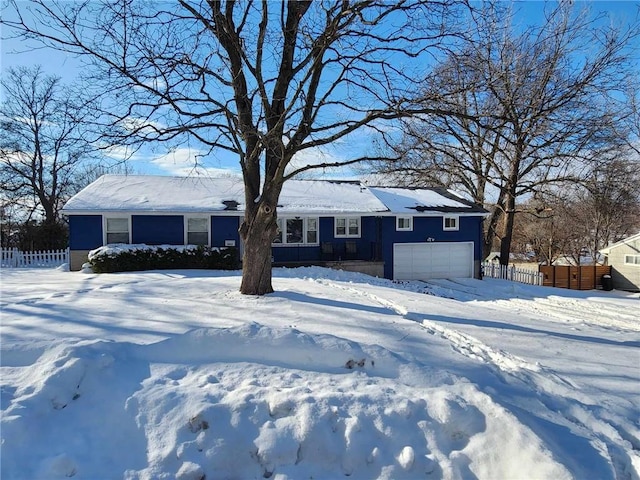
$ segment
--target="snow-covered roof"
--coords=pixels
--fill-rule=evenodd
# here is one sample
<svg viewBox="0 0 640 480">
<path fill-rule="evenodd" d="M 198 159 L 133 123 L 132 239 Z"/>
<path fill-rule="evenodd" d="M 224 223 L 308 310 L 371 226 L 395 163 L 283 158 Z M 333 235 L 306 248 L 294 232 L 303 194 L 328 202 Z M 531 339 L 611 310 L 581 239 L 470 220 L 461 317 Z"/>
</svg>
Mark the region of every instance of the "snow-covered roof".
<svg viewBox="0 0 640 480">
<path fill-rule="evenodd" d="M 383 187 L 372 187 L 370 189 L 375 196 L 383 202 L 392 213 L 412 213 L 429 211 L 450 212 L 469 212 L 471 211 L 481 213 L 485 212 L 482 208 L 444 189 L 429 189 L 407 188 Z"/>
<path fill-rule="evenodd" d="M 624 245 L 640 240 L 640 232 L 638 233 L 633 235 L 616 243 L 610 245 L 600 250 L 600 254 L 601 253 L 605 255 L 609 255 L 611 250 L 621 246 Z"/>
<path fill-rule="evenodd" d="M 178 177 L 143 175 L 104 175 L 69 200 L 62 211 L 66 214 L 77 214 L 102 211 L 153 212 L 209 212 L 230 210 L 228 202 L 236 202 L 238 211 L 243 211 L 245 202 L 243 183 L 239 177 Z M 444 191 L 423 189 L 381 188 L 368 188 L 356 182 L 340 182 L 305 180 L 290 180 L 285 183 L 279 199 L 278 211 L 284 213 L 349 213 L 360 214 L 382 212 L 414 214 L 433 211 L 485 212 L 471 203 Z"/>
</svg>

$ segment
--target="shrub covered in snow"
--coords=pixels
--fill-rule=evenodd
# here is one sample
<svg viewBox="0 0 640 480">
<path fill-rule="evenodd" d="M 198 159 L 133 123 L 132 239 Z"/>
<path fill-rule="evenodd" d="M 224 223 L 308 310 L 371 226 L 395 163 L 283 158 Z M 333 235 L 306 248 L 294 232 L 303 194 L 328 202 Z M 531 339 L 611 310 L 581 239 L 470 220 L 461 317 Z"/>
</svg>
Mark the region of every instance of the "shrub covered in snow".
<svg viewBox="0 0 640 480">
<path fill-rule="evenodd" d="M 110 244 L 91 251 L 88 256 L 89 262 L 94 272 L 99 273 L 108 273 L 128 271 L 136 271 L 166 269 L 211 269 L 228 270 L 237 269 L 239 265 L 237 249 L 232 247 L 222 249 L 196 245 L 179 246 L 167 245 L 153 246 L 142 244 Z"/>
</svg>

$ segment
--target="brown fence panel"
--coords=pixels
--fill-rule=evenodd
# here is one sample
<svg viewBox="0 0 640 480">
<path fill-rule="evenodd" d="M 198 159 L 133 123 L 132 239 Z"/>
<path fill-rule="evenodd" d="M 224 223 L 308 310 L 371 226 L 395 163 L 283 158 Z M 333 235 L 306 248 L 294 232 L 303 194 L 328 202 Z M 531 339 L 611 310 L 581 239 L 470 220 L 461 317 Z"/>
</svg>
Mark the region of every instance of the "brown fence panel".
<svg viewBox="0 0 640 480">
<path fill-rule="evenodd" d="M 569 275 L 568 273 L 569 279 L 569 287 L 567 288 L 578 290 L 580 285 L 580 270 L 578 267 L 574 266 L 569 266 Z"/>
<path fill-rule="evenodd" d="M 596 266 L 581 266 L 580 269 L 580 277 L 579 290 L 588 290 L 596 288 Z"/>
<path fill-rule="evenodd" d="M 599 266 L 589 265 L 587 266 L 540 266 L 539 271 L 544 274 L 543 285 L 560 288 L 567 288 L 579 290 L 586 290 L 602 288 L 602 276 L 606 274 L 611 275 L 611 266 Z"/>
<path fill-rule="evenodd" d="M 544 266 L 540 265 L 539 268 L 539 273 L 540 271 L 543 275 L 543 286 L 548 286 L 552 287 L 554 283 L 554 268 L 551 266 Z"/>
<path fill-rule="evenodd" d="M 554 276 L 555 278 L 554 287 L 563 288 L 570 288 L 570 266 L 554 266 L 555 271 Z"/>
</svg>

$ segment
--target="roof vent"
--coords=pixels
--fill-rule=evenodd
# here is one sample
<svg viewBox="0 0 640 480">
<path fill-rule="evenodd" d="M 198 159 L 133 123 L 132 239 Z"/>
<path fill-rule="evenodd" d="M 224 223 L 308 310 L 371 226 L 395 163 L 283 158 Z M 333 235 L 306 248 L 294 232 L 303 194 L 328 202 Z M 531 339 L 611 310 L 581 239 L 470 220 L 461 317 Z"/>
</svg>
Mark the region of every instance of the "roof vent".
<svg viewBox="0 0 640 480">
<path fill-rule="evenodd" d="M 225 210 L 238 210 L 238 206 L 239 204 L 237 201 L 233 200 L 226 200 L 221 202 L 226 206 Z"/>
</svg>

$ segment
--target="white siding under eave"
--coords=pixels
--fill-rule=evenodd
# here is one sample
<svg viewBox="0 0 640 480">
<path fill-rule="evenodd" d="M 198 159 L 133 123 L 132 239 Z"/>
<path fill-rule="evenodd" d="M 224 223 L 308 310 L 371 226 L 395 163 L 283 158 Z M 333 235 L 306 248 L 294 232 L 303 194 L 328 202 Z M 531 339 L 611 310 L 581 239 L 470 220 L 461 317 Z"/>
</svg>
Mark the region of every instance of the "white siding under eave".
<svg viewBox="0 0 640 480">
<path fill-rule="evenodd" d="M 612 268 L 612 272 L 613 288 L 620 290 L 640 291 L 640 265 L 635 265 L 625 264 L 625 255 L 640 255 L 640 239 L 635 241 L 621 244 L 611 249 L 608 255 L 608 263 Z"/>
</svg>

